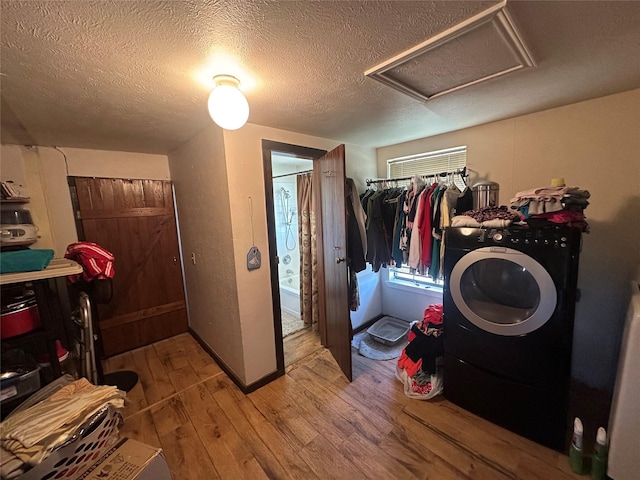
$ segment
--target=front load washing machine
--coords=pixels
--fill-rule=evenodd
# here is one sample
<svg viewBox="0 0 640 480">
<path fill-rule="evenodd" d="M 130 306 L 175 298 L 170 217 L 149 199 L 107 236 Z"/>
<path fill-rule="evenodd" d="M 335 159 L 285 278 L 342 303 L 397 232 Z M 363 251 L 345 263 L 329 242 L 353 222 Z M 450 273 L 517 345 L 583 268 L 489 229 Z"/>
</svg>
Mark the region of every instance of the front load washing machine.
<svg viewBox="0 0 640 480">
<path fill-rule="evenodd" d="M 558 450 L 565 449 L 575 303 L 577 298 L 578 263 L 581 243 L 581 231 L 576 228 L 563 227 L 529 228 L 524 225 L 500 229 L 470 228 L 448 228 L 445 235 L 444 284 L 444 395 L 450 401 L 480 416 L 532 440 Z"/>
</svg>

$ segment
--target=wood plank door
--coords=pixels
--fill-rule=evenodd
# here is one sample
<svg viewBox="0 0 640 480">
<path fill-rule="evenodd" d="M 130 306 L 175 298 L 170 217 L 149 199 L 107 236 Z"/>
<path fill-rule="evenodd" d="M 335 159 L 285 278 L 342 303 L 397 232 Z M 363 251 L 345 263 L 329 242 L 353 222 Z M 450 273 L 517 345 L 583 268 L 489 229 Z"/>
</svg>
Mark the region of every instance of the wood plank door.
<svg viewBox="0 0 640 480">
<path fill-rule="evenodd" d="M 137 348 L 186 331 L 188 327 L 178 240 L 171 185 L 170 181 L 72 177 L 78 209 L 77 215 L 82 229 L 78 236 L 83 240 L 96 243 L 114 253 L 113 297 L 109 303 L 98 305 L 98 316 L 103 350 L 106 357 Z"/>
<path fill-rule="evenodd" d="M 317 160 L 317 170 L 320 181 L 322 236 L 324 263 L 324 288 L 326 319 L 326 345 L 347 378 L 352 381 L 351 332 L 349 309 L 346 232 L 345 173 L 345 146 L 341 145 Z"/>
</svg>

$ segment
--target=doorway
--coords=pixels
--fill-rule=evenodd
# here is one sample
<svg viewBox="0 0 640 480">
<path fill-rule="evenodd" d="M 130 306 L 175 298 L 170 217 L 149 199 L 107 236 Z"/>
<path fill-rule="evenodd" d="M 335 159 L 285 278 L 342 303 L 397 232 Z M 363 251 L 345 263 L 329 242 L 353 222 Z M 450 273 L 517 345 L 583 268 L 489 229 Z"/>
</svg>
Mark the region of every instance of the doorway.
<svg viewBox="0 0 640 480">
<path fill-rule="evenodd" d="M 293 246 L 291 236 L 292 234 L 299 252 L 299 243 L 297 227 L 297 183 L 295 192 L 291 187 L 296 178 L 295 173 L 315 168 L 314 160 L 323 156 L 327 151 L 266 140 L 262 140 L 262 145 L 268 234 L 269 240 L 269 254 L 271 261 L 271 278 L 277 371 L 284 375 L 285 363 L 285 353 L 283 337 L 282 312 L 291 313 L 287 311 L 288 305 L 295 304 L 295 296 L 283 300 L 290 303 L 282 307 L 280 276 L 284 278 L 285 285 L 289 285 L 289 279 L 293 285 L 299 281 L 294 275 L 299 272 L 299 253 L 293 253 L 287 250 L 286 242 L 289 235 L 289 247 Z M 291 218 L 291 225 L 286 225 L 284 214 L 286 208 L 290 217 L 292 207 L 296 209 L 295 228 Z M 289 178 L 279 177 L 285 180 L 283 184 L 274 182 L 273 177 L 292 172 L 295 174 Z M 287 165 L 287 171 L 280 170 L 278 163 Z M 288 202 L 282 202 L 283 198 L 288 193 Z M 321 342 L 323 333 L 322 327 L 319 332 Z M 296 254 L 298 263 L 294 264 L 294 256 Z M 301 311 L 298 298 L 298 308 L 293 310 Z M 277 210 L 280 214 L 279 219 L 276 215 Z M 303 159 L 307 164 L 300 163 Z M 294 338 L 296 333 L 288 338 Z M 287 162 L 282 160 L 288 158 Z"/>
<path fill-rule="evenodd" d="M 274 192 L 272 161 L 274 153 L 312 160 L 313 171 L 296 177 L 299 181 L 296 187 L 308 196 L 307 200 L 314 202 L 314 207 L 305 212 L 301 201 L 302 244 L 301 267 L 302 286 L 301 303 L 302 319 L 311 324 L 321 345 L 328 348 L 348 380 L 352 380 L 351 349 L 351 323 L 349 314 L 346 230 L 345 183 L 345 145 L 340 145 L 330 152 L 264 140 L 262 144 L 271 278 L 276 358 L 278 374 L 284 374 L 285 367 L 283 333 L 281 319 L 281 301 L 279 275 L 280 261 L 276 236 L 275 204 L 277 198 Z M 313 219 L 312 211 L 316 212 L 315 235 L 305 233 L 306 219 Z M 308 277 L 317 278 L 317 290 L 309 288 Z M 291 193 L 284 188 L 279 194 L 291 197 Z M 306 254 L 305 250 L 311 250 L 311 261 Z M 309 227 L 309 231 L 313 232 L 314 227 Z M 311 290 L 313 296 L 307 297 Z"/>
<path fill-rule="evenodd" d="M 278 265 L 279 290 L 281 303 L 281 322 L 283 339 L 306 328 L 312 328 L 308 319 L 305 325 L 301 305 L 301 250 L 299 230 L 302 226 L 299 221 L 300 205 L 304 198 L 304 192 L 297 187 L 305 179 L 298 179 L 302 175 L 308 175 L 313 169 L 313 160 L 275 152 L 271 155 L 272 165 L 272 177 L 274 197 L 274 212 Z"/>
</svg>

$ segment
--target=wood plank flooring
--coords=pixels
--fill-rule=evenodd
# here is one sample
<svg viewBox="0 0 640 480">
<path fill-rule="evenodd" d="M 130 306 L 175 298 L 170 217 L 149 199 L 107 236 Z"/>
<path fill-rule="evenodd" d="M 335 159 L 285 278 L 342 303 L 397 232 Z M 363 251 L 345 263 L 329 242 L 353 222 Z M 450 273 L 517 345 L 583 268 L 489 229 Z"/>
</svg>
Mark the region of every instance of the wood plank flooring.
<svg viewBox="0 0 640 480">
<path fill-rule="evenodd" d="M 242 393 L 189 334 L 184 334 L 111 358 L 105 362 L 105 372 L 129 368 L 138 372 L 141 381 L 129 394 L 121 434 L 163 449 L 174 480 L 191 479 L 416 479 L 558 479 L 585 478 L 571 473 L 566 456 L 541 446 L 466 412 L 442 398 L 431 401 L 412 400 L 404 395 L 401 384 L 394 377 L 395 361 L 375 361 L 353 354 L 354 382 L 348 382 L 327 350 L 320 346 L 317 336 L 306 330 L 285 338 L 286 375 L 248 395 Z"/>
</svg>

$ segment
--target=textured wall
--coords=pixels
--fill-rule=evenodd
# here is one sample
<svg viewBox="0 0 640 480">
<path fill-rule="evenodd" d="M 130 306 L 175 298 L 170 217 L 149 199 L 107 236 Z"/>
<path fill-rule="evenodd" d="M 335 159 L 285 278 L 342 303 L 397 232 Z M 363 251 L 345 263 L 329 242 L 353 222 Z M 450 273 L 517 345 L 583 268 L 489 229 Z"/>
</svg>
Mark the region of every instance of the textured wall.
<svg viewBox="0 0 640 480">
<path fill-rule="evenodd" d="M 168 156 L 176 196 L 190 323 L 191 328 L 204 340 L 225 364 L 243 382 L 247 382 L 246 370 L 243 352 L 238 293 L 236 282 L 235 246 L 231 224 L 230 195 L 222 129 L 212 125 Z M 195 265 L 191 260 L 192 252 L 196 259 Z"/>
<path fill-rule="evenodd" d="M 576 377 L 591 386 L 611 389 L 615 378 L 618 350 L 629 293 L 628 283 L 640 263 L 640 175 L 640 137 L 637 132 L 640 121 L 640 89 L 437 136 L 378 149 L 378 172 L 386 172 L 386 159 L 461 145 L 468 145 L 467 164 L 474 174 L 470 183 L 487 179 L 500 183 L 500 202 L 505 205 L 517 191 L 550 184 L 551 178 L 564 177 L 567 183 L 588 189 L 592 195 L 585 213 L 592 233 L 584 235 L 580 264 L 579 285 L 583 295 L 577 305 L 575 321 L 573 372 Z"/>
<path fill-rule="evenodd" d="M 1 152 L 2 161 L 0 165 L 2 172 L 2 180 L 12 180 L 23 187 L 30 198 L 29 202 L 24 204 L 11 204 L 3 205 L 3 208 L 12 208 L 29 210 L 33 223 L 38 227 L 38 239 L 30 248 L 53 249 L 57 256 L 61 256 L 55 247 L 56 243 L 54 233 L 52 229 L 56 219 L 52 219 L 47 203 L 44 186 L 47 179 L 42 170 L 42 163 L 40 159 L 40 151 L 36 148 L 28 148 L 20 146 L 3 146 Z"/>
</svg>

